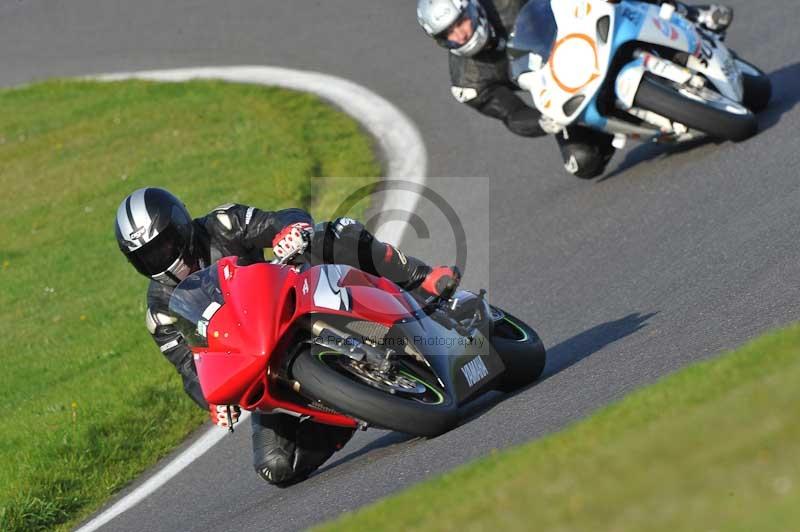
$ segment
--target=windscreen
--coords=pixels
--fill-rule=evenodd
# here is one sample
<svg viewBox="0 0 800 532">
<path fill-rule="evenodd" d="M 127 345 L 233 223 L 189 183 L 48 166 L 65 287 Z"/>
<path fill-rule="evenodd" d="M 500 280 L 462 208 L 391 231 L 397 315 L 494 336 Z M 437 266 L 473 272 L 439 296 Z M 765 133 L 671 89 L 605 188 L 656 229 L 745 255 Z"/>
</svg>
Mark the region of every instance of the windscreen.
<svg viewBox="0 0 800 532">
<path fill-rule="evenodd" d="M 193 274 L 182 281 L 174 291 L 170 299 L 169 308 L 177 317 L 176 327 L 183 335 L 189 345 L 195 347 L 207 347 L 207 327 L 212 315 L 225 303 L 219 284 L 217 263 L 211 266 Z"/>
<path fill-rule="evenodd" d="M 515 81 L 521 74 L 531 71 L 548 62 L 558 33 L 558 27 L 551 6 L 551 0 L 532 0 L 523 7 L 518 16 L 507 50 L 510 60 L 511 76 Z M 532 54 L 540 58 L 539 65 L 532 64 Z"/>
</svg>

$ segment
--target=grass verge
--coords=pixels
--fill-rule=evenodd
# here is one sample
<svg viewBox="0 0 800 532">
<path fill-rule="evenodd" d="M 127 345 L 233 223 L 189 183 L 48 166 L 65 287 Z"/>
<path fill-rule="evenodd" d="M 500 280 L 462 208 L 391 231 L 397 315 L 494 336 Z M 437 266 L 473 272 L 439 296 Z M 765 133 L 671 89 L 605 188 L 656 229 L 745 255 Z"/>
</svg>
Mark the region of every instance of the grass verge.
<svg viewBox="0 0 800 532">
<path fill-rule="evenodd" d="M 278 89 L 213 82 L 162 84 L 135 81 L 114 83 L 56 81 L 0 92 L 0 280 L 0 334 L 2 338 L 0 396 L 5 421 L 0 425 L 0 530 L 63 528 L 81 518 L 177 444 L 206 418 L 183 393 L 177 373 L 160 355 L 144 327 L 146 279 L 135 273 L 118 251 L 113 234 L 113 221 L 119 201 L 134 189 L 153 184 L 167 188 L 184 200 L 195 217 L 229 201 L 270 209 L 301 205 L 323 220 L 355 188 L 374 181 L 379 172 L 370 141 L 353 120 L 314 97 Z M 358 176 L 323 190 L 315 176 Z"/>
<path fill-rule="evenodd" d="M 800 528 L 800 325 L 761 338 L 729 354 L 687 368 L 633 394 L 561 432 L 520 447 L 493 454 L 316 529 L 320 531 L 348 530 L 536 530 L 559 531 L 786 531 Z"/>
</svg>

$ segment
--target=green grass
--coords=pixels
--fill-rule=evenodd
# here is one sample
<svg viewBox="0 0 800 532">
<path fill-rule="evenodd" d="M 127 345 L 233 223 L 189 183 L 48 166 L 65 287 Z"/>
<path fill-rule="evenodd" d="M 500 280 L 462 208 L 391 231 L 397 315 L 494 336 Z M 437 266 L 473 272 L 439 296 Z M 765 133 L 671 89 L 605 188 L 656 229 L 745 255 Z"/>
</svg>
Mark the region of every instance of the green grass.
<svg viewBox="0 0 800 532">
<path fill-rule="evenodd" d="M 102 83 L 56 81 L 0 92 L 0 325 L 0 404 L 4 410 L 0 431 L 0 530 L 33 530 L 69 526 L 165 454 L 206 418 L 183 392 L 177 373 L 158 351 L 144 325 L 146 279 L 137 274 L 118 251 L 112 232 L 117 204 L 132 190 L 149 185 L 164 186 L 183 199 L 195 217 L 229 201 L 270 209 L 301 205 L 323 220 L 354 188 L 374 181 L 379 172 L 370 141 L 353 120 L 311 96 L 262 87 L 211 82 L 160 84 L 141 82 Z M 359 176 L 323 190 L 315 176 Z"/>
<path fill-rule="evenodd" d="M 643 531 L 800 531 L 800 325 L 761 338 L 732 353 L 687 368 L 629 396 L 561 432 L 520 447 L 497 453 L 448 473 L 317 529 L 322 531 L 343 530 L 514 530 L 638 532 Z"/>
</svg>

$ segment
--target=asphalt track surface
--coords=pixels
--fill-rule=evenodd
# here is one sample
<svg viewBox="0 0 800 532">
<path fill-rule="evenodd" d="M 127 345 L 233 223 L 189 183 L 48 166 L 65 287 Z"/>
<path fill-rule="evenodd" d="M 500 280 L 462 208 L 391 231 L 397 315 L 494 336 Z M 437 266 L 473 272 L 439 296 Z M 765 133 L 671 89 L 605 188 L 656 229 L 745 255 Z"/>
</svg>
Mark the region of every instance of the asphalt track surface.
<svg viewBox="0 0 800 532">
<path fill-rule="evenodd" d="M 800 319 L 800 157 L 797 133 L 800 128 L 800 70 L 796 2 L 788 0 L 760 2 L 731 1 L 738 13 L 728 44 L 769 73 L 775 88 L 774 104 L 761 118 L 762 134 L 744 143 L 709 143 L 684 150 L 641 146 L 616 155 L 605 178 L 586 183 L 564 174 L 553 139 L 519 139 L 450 98 L 445 54 L 424 38 L 415 24 L 413 2 L 350 0 L 346 2 L 286 1 L 136 0 L 3 0 L 0 4 L 0 86 L 15 85 L 47 77 L 190 66 L 260 64 L 315 70 L 353 79 L 394 102 L 416 122 L 426 140 L 431 176 L 474 176 L 486 178 L 469 181 L 429 179 L 429 185 L 448 200 L 465 223 L 469 253 L 465 286 L 488 286 L 491 299 L 532 324 L 544 337 L 550 357 L 544 381 L 502 401 L 500 394 L 474 407 L 461 427 L 430 441 L 379 431 L 360 433 L 313 478 L 285 490 L 266 486 L 251 470 L 248 426 L 230 436 L 144 502 L 107 524 L 106 530 L 291 530 L 306 527 L 360 506 L 495 449 L 525 442 L 561 428 L 632 390 L 690 363 L 738 345 L 765 330 Z M 404 248 L 433 262 L 453 262 L 452 232 L 434 206 L 421 201 L 418 213 L 428 226 L 430 238 L 418 238 L 410 230 Z"/>
</svg>

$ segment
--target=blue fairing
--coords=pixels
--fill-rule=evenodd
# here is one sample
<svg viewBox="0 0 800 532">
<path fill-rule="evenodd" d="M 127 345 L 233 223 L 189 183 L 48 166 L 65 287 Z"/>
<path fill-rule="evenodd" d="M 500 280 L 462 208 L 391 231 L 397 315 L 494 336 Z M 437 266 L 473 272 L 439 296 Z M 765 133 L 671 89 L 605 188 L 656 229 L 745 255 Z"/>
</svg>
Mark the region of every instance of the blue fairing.
<svg viewBox="0 0 800 532">
<path fill-rule="evenodd" d="M 615 30 L 612 43 L 613 48 L 611 56 L 613 58 L 619 48 L 626 43 L 638 39 L 641 32 L 650 7 L 648 4 L 644 4 L 637 2 L 622 2 L 616 6 L 615 25 Z"/>
<path fill-rule="evenodd" d="M 595 129 L 604 130 L 606 129 L 607 119 L 599 113 L 596 103 L 596 95 L 582 113 L 580 120 L 582 123 Z"/>
<path fill-rule="evenodd" d="M 674 16 L 669 20 L 673 25 L 679 28 L 688 39 L 688 47 L 690 50 L 694 50 L 698 49 L 700 43 L 698 41 L 699 37 L 692 23 L 687 18 Z"/>
<path fill-rule="evenodd" d="M 614 32 L 611 43 L 612 48 L 608 61 L 612 61 L 620 47 L 629 42 L 638 39 L 645 21 L 650 5 L 637 2 L 622 2 L 615 7 L 615 12 Z M 606 130 L 607 120 L 597 109 L 597 93 L 584 110 L 579 119 L 580 122 L 590 127 L 601 130 Z"/>
</svg>

